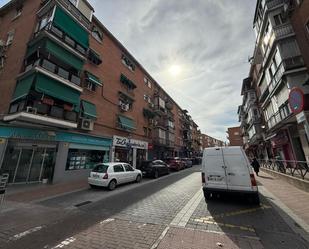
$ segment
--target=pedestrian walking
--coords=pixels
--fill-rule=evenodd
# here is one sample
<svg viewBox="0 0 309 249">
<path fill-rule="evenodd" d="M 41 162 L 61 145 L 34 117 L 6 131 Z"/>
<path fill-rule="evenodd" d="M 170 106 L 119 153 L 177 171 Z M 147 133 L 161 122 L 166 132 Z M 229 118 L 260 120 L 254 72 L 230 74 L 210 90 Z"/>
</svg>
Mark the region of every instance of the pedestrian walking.
<svg viewBox="0 0 309 249">
<path fill-rule="evenodd" d="M 260 165 L 256 158 L 254 158 L 251 164 L 254 169 L 255 172 L 257 176 L 258 176 Z"/>
</svg>

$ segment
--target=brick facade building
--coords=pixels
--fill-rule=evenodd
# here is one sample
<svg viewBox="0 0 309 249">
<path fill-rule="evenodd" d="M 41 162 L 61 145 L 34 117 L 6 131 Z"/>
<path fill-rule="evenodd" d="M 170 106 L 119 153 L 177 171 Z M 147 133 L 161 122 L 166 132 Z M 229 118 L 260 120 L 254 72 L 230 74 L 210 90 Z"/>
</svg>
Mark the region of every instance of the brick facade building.
<svg viewBox="0 0 309 249">
<path fill-rule="evenodd" d="M 197 154 L 199 149 L 198 127 L 191 118 L 162 88 L 128 51 L 106 28 L 94 15 L 94 10 L 86 0 L 75 1 L 63 0 L 46 1 L 42 0 L 12 0 L 0 9 L 0 113 L 1 117 L 0 128 L 0 170 L 10 174 L 10 183 L 39 182 L 46 178 L 53 182 L 57 182 L 86 177 L 93 165 L 99 162 L 119 160 L 129 162 L 135 167 L 139 167 L 142 160 L 156 158 L 162 159 L 172 156 L 183 156 L 190 157 Z"/>
</svg>

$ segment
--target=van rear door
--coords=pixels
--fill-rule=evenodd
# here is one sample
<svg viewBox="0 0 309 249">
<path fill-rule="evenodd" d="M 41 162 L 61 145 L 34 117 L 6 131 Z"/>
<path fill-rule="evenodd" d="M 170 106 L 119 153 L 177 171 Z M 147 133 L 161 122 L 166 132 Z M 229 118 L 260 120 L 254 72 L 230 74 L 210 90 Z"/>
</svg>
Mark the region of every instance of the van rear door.
<svg viewBox="0 0 309 249">
<path fill-rule="evenodd" d="M 248 160 L 243 150 L 239 147 L 227 147 L 223 149 L 224 161 L 226 167 L 227 181 L 227 186 L 228 190 L 237 190 L 241 191 L 252 190 L 251 186 L 250 171 L 250 165 Z"/>
<path fill-rule="evenodd" d="M 205 174 L 205 178 L 206 182 L 204 186 L 207 188 L 216 188 L 224 190 L 228 189 L 227 188 L 227 180 L 224 163 L 223 158 L 222 149 L 220 148 L 206 148 L 205 151 L 203 161 L 203 170 Z"/>
</svg>

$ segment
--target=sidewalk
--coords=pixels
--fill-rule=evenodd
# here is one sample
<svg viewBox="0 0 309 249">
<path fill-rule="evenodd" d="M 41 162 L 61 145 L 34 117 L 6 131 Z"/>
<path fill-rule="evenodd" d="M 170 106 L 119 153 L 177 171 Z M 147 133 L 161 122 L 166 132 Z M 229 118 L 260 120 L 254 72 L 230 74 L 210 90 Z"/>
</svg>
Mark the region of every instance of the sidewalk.
<svg viewBox="0 0 309 249">
<path fill-rule="evenodd" d="M 260 172 L 259 176 L 256 177 L 257 181 L 289 208 L 298 216 L 302 219 L 309 225 L 309 193 L 301 190 L 286 182 L 280 179 L 270 175 L 264 172 Z"/>
<path fill-rule="evenodd" d="M 7 201 L 22 202 L 32 202 L 60 195 L 77 191 L 88 188 L 87 180 L 80 180 L 76 181 L 72 181 L 64 183 L 54 184 L 34 184 L 15 186 L 8 186 L 7 192 L 5 200 Z"/>
</svg>

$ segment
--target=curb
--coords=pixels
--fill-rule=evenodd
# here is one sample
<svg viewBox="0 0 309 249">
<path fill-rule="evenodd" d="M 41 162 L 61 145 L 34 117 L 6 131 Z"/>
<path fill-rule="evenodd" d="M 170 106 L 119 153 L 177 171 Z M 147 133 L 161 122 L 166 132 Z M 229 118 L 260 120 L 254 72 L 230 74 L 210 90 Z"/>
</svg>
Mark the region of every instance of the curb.
<svg viewBox="0 0 309 249">
<path fill-rule="evenodd" d="M 306 191 L 304 192 L 309 192 L 309 181 L 294 177 L 286 174 L 271 170 L 272 169 L 262 168 L 262 167 L 259 169 L 271 175 L 279 178 L 286 181 L 287 182 L 292 185 L 301 190 Z"/>
</svg>

